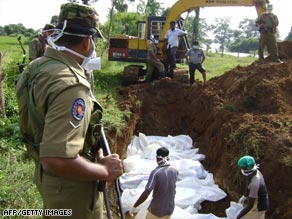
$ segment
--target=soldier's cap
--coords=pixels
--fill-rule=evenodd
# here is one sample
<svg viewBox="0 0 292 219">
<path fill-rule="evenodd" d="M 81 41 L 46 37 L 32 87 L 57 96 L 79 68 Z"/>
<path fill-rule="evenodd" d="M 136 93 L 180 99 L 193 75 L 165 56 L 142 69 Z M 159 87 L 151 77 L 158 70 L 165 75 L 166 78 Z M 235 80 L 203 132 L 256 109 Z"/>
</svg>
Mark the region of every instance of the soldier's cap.
<svg viewBox="0 0 292 219">
<path fill-rule="evenodd" d="M 267 6 L 267 11 L 272 11 L 273 9 L 273 5 L 269 4 Z"/>
<path fill-rule="evenodd" d="M 101 37 L 102 39 L 102 35 L 100 32 L 98 28 L 99 18 L 98 14 L 94 8 L 90 6 L 73 3 L 66 3 L 61 5 L 60 13 L 58 19 L 58 23 L 57 28 L 59 29 L 63 29 L 64 25 L 66 24 L 64 31 L 64 34 L 69 33 L 73 35 L 76 34 L 90 35 L 94 35 L 96 37 Z"/>
<path fill-rule="evenodd" d="M 52 24 L 46 24 L 43 29 L 43 31 L 48 30 L 55 29 L 55 26 Z"/>
</svg>

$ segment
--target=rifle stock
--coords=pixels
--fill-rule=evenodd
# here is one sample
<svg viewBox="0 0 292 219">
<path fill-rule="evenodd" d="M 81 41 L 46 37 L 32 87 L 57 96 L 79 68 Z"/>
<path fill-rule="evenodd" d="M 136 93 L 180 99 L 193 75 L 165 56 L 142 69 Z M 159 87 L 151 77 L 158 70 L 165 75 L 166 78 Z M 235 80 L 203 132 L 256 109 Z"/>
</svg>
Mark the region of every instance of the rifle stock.
<svg viewBox="0 0 292 219">
<path fill-rule="evenodd" d="M 117 201 L 121 218 L 121 219 L 125 219 L 125 218 L 122 206 L 120 192 L 120 184 L 119 179 L 115 179 L 114 181 L 115 191 L 117 197 Z M 103 128 L 103 126 L 101 126 L 101 138 L 100 136 L 101 141 L 101 145 L 103 150 L 104 156 L 110 155 L 111 153 L 106 137 Z M 103 190 L 106 207 L 107 211 L 107 215 L 109 219 L 111 218 L 110 214 L 110 210 L 109 203 L 106 190 L 105 183 L 103 183 Z"/>
</svg>

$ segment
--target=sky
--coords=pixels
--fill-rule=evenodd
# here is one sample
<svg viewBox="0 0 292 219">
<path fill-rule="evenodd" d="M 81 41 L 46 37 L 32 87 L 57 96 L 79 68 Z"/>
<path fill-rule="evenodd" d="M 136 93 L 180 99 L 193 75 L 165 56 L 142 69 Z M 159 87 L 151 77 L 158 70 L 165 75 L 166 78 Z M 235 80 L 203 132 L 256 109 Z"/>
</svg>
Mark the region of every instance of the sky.
<svg viewBox="0 0 292 219">
<path fill-rule="evenodd" d="M 10 24 L 17 24 L 22 23 L 27 28 L 40 29 L 47 23 L 49 23 L 52 16 L 59 15 L 60 5 L 69 1 L 65 0 L 0 0 L 0 26 L 4 26 Z M 251 7 L 206 7 L 201 9 L 200 18 L 206 18 L 208 25 L 212 23 L 216 17 L 231 17 L 231 28 L 237 28 L 240 21 L 241 21 L 245 18 L 256 19 L 257 16 L 255 8 Z M 279 21 L 279 25 L 278 29 L 280 33 L 280 39 L 284 39 L 288 34 L 292 26 L 292 0 L 270 0 L 274 8 L 273 12 L 278 16 Z M 94 6 L 99 14 L 101 23 L 105 22 L 111 6 L 111 0 L 99 0 Z M 172 6 L 177 0 L 158 0 L 164 8 Z M 135 5 L 131 4 L 129 6 L 129 10 L 135 10 Z M 181 16 L 186 16 L 186 13 Z"/>
</svg>

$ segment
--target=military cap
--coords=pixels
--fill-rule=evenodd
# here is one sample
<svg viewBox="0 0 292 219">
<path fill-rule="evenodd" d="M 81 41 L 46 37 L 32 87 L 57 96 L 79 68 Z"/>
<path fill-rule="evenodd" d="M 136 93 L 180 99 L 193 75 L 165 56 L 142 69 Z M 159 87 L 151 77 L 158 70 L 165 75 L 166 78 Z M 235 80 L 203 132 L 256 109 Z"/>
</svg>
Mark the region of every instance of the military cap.
<svg viewBox="0 0 292 219">
<path fill-rule="evenodd" d="M 98 25 L 99 19 L 98 14 L 94 8 L 90 6 L 73 3 L 66 3 L 62 5 L 61 4 L 61 8 L 60 13 L 58 19 L 58 23 L 57 27 L 62 30 L 65 24 L 66 25 L 64 30 L 63 30 L 66 35 L 66 33 L 77 34 L 93 35 L 97 34 L 97 37 L 101 37 L 98 29 Z"/>
<path fill-rule="evenodd" d="M 43 29 L 43 31 L 48 30 L 55 29 L 55 26 L 51 24 L 46 24 Z"/>
</svg>

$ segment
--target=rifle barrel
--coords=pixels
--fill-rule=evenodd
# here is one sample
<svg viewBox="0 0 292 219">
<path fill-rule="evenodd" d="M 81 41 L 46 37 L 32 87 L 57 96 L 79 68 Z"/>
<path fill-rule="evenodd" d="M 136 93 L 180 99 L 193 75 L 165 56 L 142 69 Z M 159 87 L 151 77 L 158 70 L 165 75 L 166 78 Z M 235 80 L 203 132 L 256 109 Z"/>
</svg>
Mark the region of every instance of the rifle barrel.
<svg viewBox="0 0 292 219">
<path fill-rule="evenodd" d="M 121 219 L 125 219 L 125 218 L 122 206 L 120 194 L 120 184 L 119 179 L 115 179 L 114 181 L 115 191 L 117 196 L 117 200 L 119 208 Z M 111 154 L 111 153 L 108 142 L 105 135 L 103 128 L 103 126 L 101 126 L 101 140 L 103 145 L 104 155 L 106 156 Z"/>
</svg>

